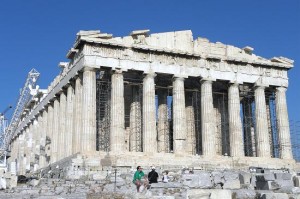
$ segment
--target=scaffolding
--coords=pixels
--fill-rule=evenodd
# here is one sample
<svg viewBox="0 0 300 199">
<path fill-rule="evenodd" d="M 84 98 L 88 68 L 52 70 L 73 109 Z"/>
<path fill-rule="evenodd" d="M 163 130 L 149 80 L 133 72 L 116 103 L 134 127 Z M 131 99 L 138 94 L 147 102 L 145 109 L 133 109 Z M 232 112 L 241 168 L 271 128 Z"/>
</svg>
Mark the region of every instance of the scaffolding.
<svg viewBox="0 0 300 199">
<path fill-rule="evenodd" d="M 230 155 L 230 141 L 229 134 L 228 105 L 228 97 L 227 93 L 223 92 L 214 92 L 213 94 L 214 106 L 216 114 L 216 126 L 217 142 L 220 147 L 218 150 L 218 154 L 221 155 Z"/>
<path fill-rule="evenodd" d="M 291 141 L 293 156 L 294 159 L 298 162 L 300 162 L 300 121 L 290 120 L 289 123 L 290 123 Z"/>
<path fill-rule="evenodd" d="M 97 127 L 96 141 L 97 145 L 96 146 L 96 150 L 105 151 L 109 151 L 110 135 L 110 102 L 111 84 L 110 75 L 108 71 L 103 70 L 101 71 L 97 71 L 96 76 L 96 116 L 97 124 L 96 129 Z"/>
<path fill-rule="evenodd" d="M 142 111 L 142 96 L 143 87 L 142 78 L 138 74 L 132 75 L 124 73 L 125 105 L 125 113 L 126 143 L 129 151 L 143 152 Z M 109 151 L 110 135 L 110 114 L 111 74 L 109 70 L 102 69 L 97 72 L 97 89 L 96 93 L 97 99 L 97 133 L 96 137 L 97 143 L 97 150 L 104 151 Z M 252 87 L 244 85 L 240 87 L 240 100 L 242 127 L 243 132 L 244 151 L 246 156 L 256 157 L 257 143 L 255 124 L 255 99 Z M 216 125 L 216 140 L 219 147 L 217 151 L 219 155 L 230 155 L 230 143 L 228 113 L 228 92 L 227 88 L 217 86 L 213 91 L 213 106 L 215 111 Z M 186 101 L 186 105 L 192 108 L 190 119 L 193 121 L 187 121 L 191 135 L 194 139 L 191 153 L 201 155 L 202 151 L 201 108 L 201 92 L 198 85 L 194 86 L 194 82 L 192 80 L 189 87 L 185 89 Z M 157 149 L 168 153 L 173 152 L 173 105 L 172 86 L 170 86 L 171 79 L 164 78 L 163 82 L 156 82 L 155 90 L 156 90 L 155 100 L 156 106 L 156 120 L 158 124 L 159 91 L 165 93 L 163 98 L 166 99 L 167 115 L 163 125 L 166 129 L 160 129 L 161 132 L 157 129 L 158 134 L 163 134 L 164 149 Z M 274 90 L 270 89 L 265 91 L 266 101 L 268 128 L 270 143 L 271 157 L 280 158 L 280 147 L 278 137 L 278 132 L 276 112 L 275 95 Z M 291 141 L 294 159 L 300 162 L 300 122 L 290 121 Z"/>
</svg>

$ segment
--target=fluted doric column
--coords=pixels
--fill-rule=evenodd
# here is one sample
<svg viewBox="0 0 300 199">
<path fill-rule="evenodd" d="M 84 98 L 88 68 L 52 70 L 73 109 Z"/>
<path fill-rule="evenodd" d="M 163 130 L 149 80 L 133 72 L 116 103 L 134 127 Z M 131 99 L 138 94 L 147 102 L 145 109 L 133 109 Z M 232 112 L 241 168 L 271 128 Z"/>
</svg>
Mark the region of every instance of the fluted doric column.
<svg viewBox="0 0 300 199">
<path fill-rule="evenodd" d="M 47 159 L 46 158 L 46 162 L 47 164 L 52 163 L 52 156 L 53 144 L 52 146 L 53 140 L 53 116 L 54 112 L 53 110 L 53 106 L 50 102 L 48 105 L 48 111 L 47 124 L 46 141 L 46 146 L 45 150 Z"/>
<path fill-rule="evenodd" d="M 82 75 L 80 74 L 76 77 L 75 84 L 75 88 L 74 105 L 73 110 L 74 114 L 73 121 L 74 125 L 73 126 L 73 130 L 74 134 L 72 138 L 72 153 L 74 154 L 81 151 L 81 142 L 82 124 Z"/>
<path fill-rule="evenodd" d="M 81 150 L 83 153 L 92 152 L 96 151 L 96 73 L 94 68 L 86 67 L 85 66 L 83 73 L 83 91 L 82 106 L 83 104 L 82 111 L 82 124 L 81 145 Z"/>
<path fill-rule="evenodd" d="M 25 133 L 23 130 L 19 136 L 19 143 L 20 147 L 19 156 L 19 175 L 24 175 L 25 173 L 24 161 L 25 145 Z"/>
<path fill-rule="evenodd" d="M 58 159 L 58 150 L 57 152 L 58 147 L 59 131 L 59 123 L 60 119 L 59 110 L 60 110 L 59 106 L 59 99 L 55 98 L 53 104 L 53 127 L 52 134 L 51 151 L 51 163 L 53 163 L 57 161 Z"/>
<path fill-rule="evenodd" d="M 184 82 L 184 78 L 180 77 L 174 77 L 173 84 L 173 139 L 174 137 L 173 143 L 174 153 L 178 154 L 181 153 L 185 153 L 186 151 L 186 140 L 187 136 L 186 121 L 185 101 Z"/>
<path fill-rule="evenodd" d="M 212 87 L 212 81 L 210 80 L 202 80 L 201 83 L 201 117 L 202 137 L 202 147 L 203 155 L 206 156 L 214 156 L 217 154 L 216 147 L 216 137 L 215 132 L 216 126 L 215 121 L 213 104 Z"/>
<path fill-rule="evenodd" d="M 276 100 L 275 98 L 276 104 L 276 113 L 277 121 L 278 133 L 278 137 L 280 149 L 280 158 L 285 159 L 291 159 L 293 158 L 291 146 L 290 132 L 288 114 L 286 99 L 286 88 L 282 87 L 278 87 L 277 89 L 276 87 Z"/>
<path fill-rule="evenodd" d="M 188 154 L 195 155 L 196 153 L 196 136 L 195 117 L 195 111 L 193 105 L 192 93 L 191 92 L 187 92 L 189 93 L 186 93 L 186 115 L 187 133 L 187 145 L 186 150 Z"/>
<path fill-rule="evenodd" d="M 110 143 L 110 151 L 115 152 L 122 152 L 125 148 L 125 125 L 124 94 L 124 88 L 123 75 L 121 70 L 115 70 L 111 77 L 111 110 Z"/>
<path fill-rule="evenodd" d="M 47 127 L 47 123 L 48 113 L 45 109 L 42 114 L 42 125 L 40 127 L 40 146 L 41 144 L 40 151 L 40 155 L 39 162 L 40 168 L 42 168 L 46 166 L 46 157 L 45 153 L 46 143 Z"/>
<path fill-rule="evenodd" d="M 239 91 L 238 84 L 235 83 L 230 85 L 228 92 L 228 106 L 229 122 L 229 126 L 230 146 L 230 155 L 234 157 L 243 157 L 244 155 L 244 147 L 242 133 L 242 126 L 240 112 L 240 104 Z"/>
<path fill-rule="evenodd" d="M 34 150 L 34 156 L 35 154 L 34 161 L 34 171 L 38 170 L 40 167 L 39 161 L 40 159 L 40 146 L 41 136 L 40 138 L 41 132 L 40 132 L 42 125 L 42 117 L 43 116 L 39 115 L 34 122 L 34 133 L 33 137 L 35 141 Z"/>
<path fill-rule="evenodd" d="M 60 95 L 60 99 L 59 118 L 60 118 L 59 123 L 59 129 L 58 142 L 57 146 L 58 158 L 57 160 L 59 160 L 65 157 L 65 146 L 64 141 L 65 141 L 66 123 L 66 95 L 64 91 L 61 91 Z M 61 150 L 63 146 L 64 150 Z"/>
<path fill-rule="evenodd" d="M 141 108 L 141 104 L 140 100 L 139 91 L 140 87 L 138 86 L 134 86 L 133 89 L 133 101 L 130 106 L 130 122 L 129 145 L 129 150 L 132 151 L 141 152 L 142 146 L 142 125 Z"/>
<path fill-rule="evenodd" d="M 167 96 L 167 90 L 160 89 L 159 91 L 158 89 L 158 120 L 157 124 L 158 134 L 158 152 L 169 152 L 169 130 L 168 115 Z"/>
<path fill-rule="evenodd" d="M 24 162 L 25 166 L 25 174 L 28 171 L 30 171 L 30 162 L 31 148 L 32 144 L 31 141 L 31 137 L 30 132 L 31 124 L 30 124 L 26 127 L 25 134 L 25 158 Z"/>
<path fill-rule="evenodd" d="M 72 85 L 70 84 L 69 83 L 67 90 L 66 115 L 66 122 L 64 146 L 65 146 L 65 157 L 72 155 L 72 151 L 73 129 L 73 120 L 74 98 L 74 89 Z"/>
<path fill-rule="evenodd" d="M 154 77 L 157 75 L 153 73 L 149 73 L 144 77 L 143 82 L 143 151 L 146 152 L 151 152 L 156 153 L 157 151 L 157 142 L 156 123 L 156 117 L 155 112 L 156 114 L 155 97 L 155 88 Z"/>
<path fill-rule="evenodd" d="M 267 114 L 266 109 L 266 103 L 264 87 L 262 86 L 257 86 L 255 89 L 255 107 L 256 127 L 257 147 L 257 156 L 260 157 L 271 157 L 270 148 L 270 142 L 268 130 Z"/>
</svg>

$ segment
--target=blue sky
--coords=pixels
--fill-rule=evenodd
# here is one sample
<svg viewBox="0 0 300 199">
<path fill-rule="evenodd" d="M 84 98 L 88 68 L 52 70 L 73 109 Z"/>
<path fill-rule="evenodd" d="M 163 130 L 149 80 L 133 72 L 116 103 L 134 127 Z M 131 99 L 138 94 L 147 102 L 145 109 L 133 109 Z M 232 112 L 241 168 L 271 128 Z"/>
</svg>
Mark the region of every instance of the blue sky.
<svg viewBox="0 0 300 199">
<path fill-rule="evenodd" d="M 290 84 L 287 95 L 290 119 L 300 121 L 300 94 L 299 90 L 300 78 L 300 0 L 294 0 L 253 0 L 249 1 L 235 0 L 202 0 L 187 0 L 183 1 L 175 0 L 154 0 L 150 1 L 138 0 L 109 0 L 87 0 L 83 1 L 75 0 L 53 0 L 49 1 L 31 0 L 2 0 L 0 9 L 0 113 L 10 104 L 15 105 L 18 98 L 19 89 L 23 87 L 28 72 L 33 68 L 37 69 L 41 74 L 38 84 L 44 89 L 59 72 L 58 63 L 66 60 L 65 55 L 74 42 L 76 33 L 80 30 L 88 30 L 99 29 L 103 32 L 111 33 L 115 36 L 126 36 L 133 30 L 142 29 L 150 29 L 152 33 L 191 29 L 195 38 L 199 36 L 208 38 L 212 42 L 220 41 L 225 44 L 229 44 L 239 47 L 250 46 L 254 48 L 254 53 L 263 57 L 270 58 L 274 56 L 284 56 L 295 60 L 295 67 L 289 71 Z"/>
</svg>

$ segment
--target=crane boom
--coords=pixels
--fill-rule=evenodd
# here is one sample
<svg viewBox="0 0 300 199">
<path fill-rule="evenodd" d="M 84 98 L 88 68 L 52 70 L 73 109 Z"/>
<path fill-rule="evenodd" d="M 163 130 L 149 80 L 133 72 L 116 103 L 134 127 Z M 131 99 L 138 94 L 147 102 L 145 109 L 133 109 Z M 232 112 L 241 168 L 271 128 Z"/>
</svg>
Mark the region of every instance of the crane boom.
<svg viewBox="0 0 300 199">
<path fill-rule="evenodd" d="M 27 103 L 31 100 L 32 96 L 31 92 L 30 91 L 36 86 L 36 82 L 40 74 L 37 70 L 33 69 L 28 73 L 28 75 L 26 81 L 23 88 L 22 89 L 12 117 L 10 122 L 2 136 L 1 134 L 0 141 L 2 144 L 0 150 L 1 151 L 7 151 L 8 146 L 10 142 L 10 141 L 14 135 L 17 128 L 21 120 L 21 116 Z"/>
</svg>

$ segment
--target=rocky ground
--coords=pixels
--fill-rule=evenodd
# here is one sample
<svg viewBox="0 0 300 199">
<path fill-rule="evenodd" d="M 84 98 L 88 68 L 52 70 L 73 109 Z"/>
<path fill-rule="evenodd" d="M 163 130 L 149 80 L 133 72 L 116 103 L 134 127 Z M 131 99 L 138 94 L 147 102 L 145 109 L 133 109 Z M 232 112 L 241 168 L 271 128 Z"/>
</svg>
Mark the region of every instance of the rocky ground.
<svg viewBox="0 0 300 199">
<path fill-rule="evenodd" d="M 211 171 L 180 169 L 182 170 L 169 170 L 170 183 L 164 183 L 159 179 L 160 183 L 152 184 L 148 190 L 145 189 L 142 193 L 137 193 L 135 186 L 132 182 L 132 178 L 134 170 L 128 173 L 123 173 L 119 172 L 113 173 L 104 172 L 97 177 L 93 176 L 82 178 L 75 180 L 44 178 L 32 179 L 25 183 L 19 183 L 17 187 L 0 191 L 0 199 L 27 199 L 31 198 L 50 199 L 100 199 L 111 198 L 121 199 L 130 198 L 177 199 L 181 198 L 194 199 L 289 199 L 300 199 L 299 176 L 286 170 L 267 170 L 245 171 L 217 170 Z M 158 172 L 161 176 L 162 172 L 158 168 Z"/>
</svg>

